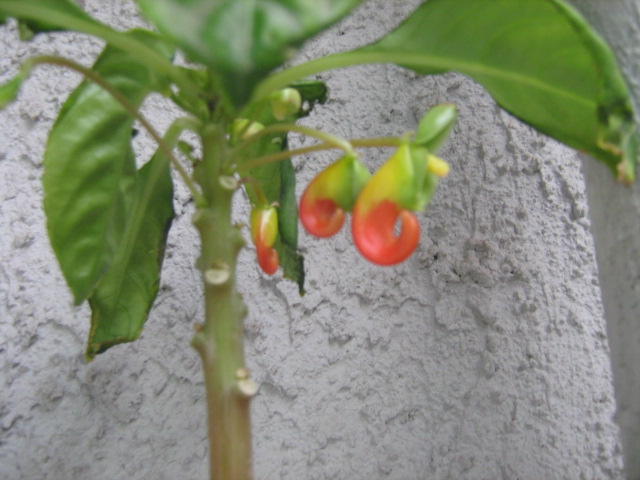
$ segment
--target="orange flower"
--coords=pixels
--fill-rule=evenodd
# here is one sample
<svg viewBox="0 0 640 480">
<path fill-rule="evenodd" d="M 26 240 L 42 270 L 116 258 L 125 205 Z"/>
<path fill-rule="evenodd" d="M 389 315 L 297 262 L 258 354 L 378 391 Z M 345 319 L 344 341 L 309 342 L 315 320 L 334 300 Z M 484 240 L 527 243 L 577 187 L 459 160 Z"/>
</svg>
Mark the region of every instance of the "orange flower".
<svg viewBox="0 0 640 480">
<path fill-rule="evenodd" d="M 356 197 L 371 175 L 368 171 L 360 162 L 354 154 L 346 154 L 315 177 L 307 187 L 300 201 L 299 216 L 302 223 L 306 230 L 311 234 L 318 237 L 329 237 L 338 232 L 344 223 L 345 213 L 351 210 Z"/>
<path fill-rule="evenodd" d="M 426 149 L 405 143 L 401 145 L 395 153 L 373 176 L 362 190 L 354 205 L 352 219 L 352 233 L 355 245 L 364 257 L 374 263 L 381 265 L 393 265 L 403 261 L 414 251 L 419 241 L 420 229 L 419 223 L 412 211 L 422 210 L 429 201 L 437 183 L 438 177 L 446 175 L 448 168 L 446 162 L 428 153 Z"/>
<path fill-rule="evenodd" d="M 278 218 L 276 209 L 272 206 L 259 206 L 253 208 L 250 219 L 252 240 L 256 248 L 258 262 L 262 270 L 267 274 L 271 275 L 275 273 L 279 266 L 279 259 L 277 251 L 273 248 L 278 232 Z"/>
</svg>

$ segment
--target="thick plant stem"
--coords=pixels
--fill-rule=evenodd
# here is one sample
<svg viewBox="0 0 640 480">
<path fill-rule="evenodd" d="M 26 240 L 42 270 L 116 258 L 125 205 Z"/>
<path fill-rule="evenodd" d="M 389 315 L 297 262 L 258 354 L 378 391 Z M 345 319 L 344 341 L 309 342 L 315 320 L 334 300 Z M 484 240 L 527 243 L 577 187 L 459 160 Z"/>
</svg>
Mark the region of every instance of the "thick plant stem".
<svg viewBox="0 0 640 480">
<path fill-rule="evenodd" d="M 239 228 L 231 224 L 231 204 L 233 191 L 219 180 L 226 157 L 226 146 L 224 136 L 219 128 L 211 127 L 203 133 L 203 160 L 194 174 L 207 200 L 207 206 L 199 208 L 194 217 L 193 222 L 199 232 L 202 243 L 199 262 L 205 289 L 205 321 L 194 336 L 193 344 L 202 358 L 206 387 L 210 449 L 211 480 L 250 480 L 252 476 L 251 449 L 251 437 L 249 411 L 250 398 L 255 392 L 254 384 L 249 377 L 244 363 L 243 340 L 243 319 L 246 313 L 246 307 L 236 289 L 235 277 L 237 256 L 244 243 Z"/>
</svg>

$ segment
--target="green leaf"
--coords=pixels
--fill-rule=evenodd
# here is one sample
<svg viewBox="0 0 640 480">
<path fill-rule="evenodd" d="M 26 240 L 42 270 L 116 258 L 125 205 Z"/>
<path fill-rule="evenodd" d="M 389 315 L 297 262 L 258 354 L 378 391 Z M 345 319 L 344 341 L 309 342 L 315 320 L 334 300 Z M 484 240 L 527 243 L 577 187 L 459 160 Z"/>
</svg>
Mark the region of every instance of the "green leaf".
<svg viewBox="0 0 640 480">
<path fill-rule="evenodd" d="M 200 62 L 220 75 L 221 80 L 233 104 L 241 107 L 249 97 L 253 88 L 268 72 L 281 65 L 291 57 L 294 47 L 337 21 L 359 4 L 361 0 L 181 0 L 137 0 L 144 15 L 188 54 L 192 60 Z"/>
<path fill-rule="evenodd" d="M 424 4 L 396 30 L 375 44 L 360 50 L 364 54 L 377 54 L 396 56 L 394 62 L 422 73 L 446 70 L 457 70 L 475 79 L 487 89 L 501 106 L 539 130 L 577 149 L 584 150 L 605 163 L 623 179 L 632 180 L 636 158 L 625 154 L 627 144 L 634 135 L 632 107 L 625 84 L 615 64 L 613 55 L 606 45 L 575 11 L 558 0 L 529 0 L 525 2 L 509 0 L 433 0 Z"/>
<path fill-rule="evenodd" d="M 157 293 L 167 234 L 174 214 L 173 207 L 173 188 L 168 161 L 162 154 L 156 153 L 152 160 L 137 172 L 135 182 L 128 197 L 126 224 L 119 246 L 106 273 L 89 299 L 92 311 L 91 326 L 86 354 L 88 361 L 115 344 L 132 341 L 138 338 Z"/>
<path fill-rule="evenodd" d="M 44 205 L 50 241 L 77 304 L 89 297 L 110 265 L 123 237 L 126 215 L 127 195 L 135 181 L 135 164 L 131 148 L 133 119 L 118 102 L 99 86 L 85 81 L 71 95 L 64 105 L 50 133 L 44 159 Z M 94 65 L 94 70 L 126 97 L 136 107 L 152 89 L 165 84 L 127 53 L 107 46 Z M 148 32 L 135 31 L 128 33 L 166 53 L 160 38 Z"/>
<path fill-rule="evenodd" d="M 42 32 L 66 30 L 66 28 L 53 20 L 44 20 L 32 18 L 35 11 L 41 10 L 49 16 L 59 14 L 65 14 L 81 20 L 88 21 L 97 25 L 98 23 L 93 19 L 80 7 L 74 2 L 70 0 L 20 0 L 19 2 L 15 0 L 0 0 L 0 24 L 8 18 L 15 17 L 19 22 L 21 39 L 25 40 L 29 40 L 34 34 Z M 18 11 L 23 13 L 14 13 L 12 7 L 18 5 Z"/>
<path fill-rule="evenodd" d="M 298 211 L 297 200 L 295 194 L 295 171 L 291 160 L 287 159 L 279 164 L 280 170 L 280 191 L 278 223 L 279 235 L 276 247 L 285 278 L 287 278 L 297 283 L 300 295 L 304 295 L 304 281 L 305 277 L 303 256 L 297 251 L 298 237 Z"/>
<path fill-rule="evenodd" d="M 638 142 L 632 107 L 627 88 L 610 49 L 578 13 L 559 0 L 431 0 L 424 3 L 395 30 L 375 43 L 360 49 L 321 58 L 272 75 L 259 86 L 254 95 L 260 99 L 271 91 L 296 79 L 330 69 L 357 64 L 392 62 L 423 74 L 429 74 L 458 71 L 481 83 L 502 107 L 538 130 L 576 149 L 587 152 L 604 163 L 625 183 L 633 181 Z"/>
</svg>

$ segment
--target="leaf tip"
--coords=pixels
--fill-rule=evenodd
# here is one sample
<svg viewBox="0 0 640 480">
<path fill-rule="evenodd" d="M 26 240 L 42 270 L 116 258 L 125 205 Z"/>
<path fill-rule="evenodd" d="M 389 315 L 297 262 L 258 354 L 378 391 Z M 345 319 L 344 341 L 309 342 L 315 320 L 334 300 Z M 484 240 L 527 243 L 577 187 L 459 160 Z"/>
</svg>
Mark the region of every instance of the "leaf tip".
<svg viewBox="0 0 640 480">
<path fill-rule="evenodd" d="M 5 108 L 16 99 L 20 91 L 21 86 L 26 76 L 22 72 L 6 83 L 0 86 L 0 110 Z"/>
<path fill-rule="evenodd" d="M 635 181 L 635 175 L 634 170 L 632 166 L 628 161 L 622 160 L 617 164 L 616 169 L 617 174 L 615 179 L 620 183 L 624 185 L 629 186 Z"/>
</svg>

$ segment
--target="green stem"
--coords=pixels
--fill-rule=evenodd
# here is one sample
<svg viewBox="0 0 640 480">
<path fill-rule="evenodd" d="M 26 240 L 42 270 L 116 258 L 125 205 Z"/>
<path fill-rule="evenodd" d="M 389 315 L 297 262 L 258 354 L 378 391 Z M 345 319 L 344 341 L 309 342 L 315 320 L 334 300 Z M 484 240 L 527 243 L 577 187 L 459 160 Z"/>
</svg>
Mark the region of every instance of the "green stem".
<svg viewBox="0 0 640 480">
<path fill-rule="evenodd" d="M 108 27 L 88 17 L 84 18 L 78 15 L 73 15 L 62 12 L 55 8 L 40 5 L 36 8 L 28 2 L 21 0 L 0 0 L 0 8 L 4 14 L 10 17 L 26 18 L 44 23 L 57 25 L 66 29 L 85 33 L 102 39 L 111 45 L 129 53 L 154 71 L 161 72 L 166 75 L 178 86 L 185 96 L 195 99 L 200 90 L 198 86 L 194 83 L 177 67 L 153 49 L 141 42 Z"/>
<path fill-rule="evenodd" d="M 397 147 L 402 144 L 402 137 L 377 137 L 375 138 L 371 138 L 355 139 L 349 140 L 352 145 L 357 148 L 370 148 L 393 147 Z"/>
<path fill-rule="evenodd" d="M 249 411 L 250 398 L 256 391 L 255 385 L 249 377 L 244 362 L 244 347 L 243 320 L 246 313 L 246 307 L 236 289 L 236 260 L 243 243 L 239 227 L 231 224 L 231 208 L 233 192 L 220 181 L 228 155 L 226 147 L 225 129 L 219 126 L 208 126 L 202 134 L 203 158 L 196 175 L 208 205 L 198 209 L 192 219 L 201 237 L 201 256 L 198 262 L 204 283 L 205 301 L 205 321 L 195 335 L 192 343 L 201 356 L 206 386 L 210 448 L 211 480 L 252 480 L 251 435 Z"/>
<path fill-rule="evenodd" d="M 239 171 L 246 171 L 261 166 L 285 160 L 296 155 L 301 155 L 313 152 L 340 148 L 332 144 L 324 143 L 292 150 L 286 150 L 266 155 L 252 159 L 246 162 L 239 167 Z M 397 137 L 379 137 L 381 138 L 361 139 L 352 139 L 347 141 L 355 148 L 392 147 L 396 147 L 400 145 L 401 139 Z"/>
<path fill-rule="evenodd" d="M 431 73 L 442 73 L 450 71 L 461 72 L 473 78 L 481 77 L 488 81 L 492 79 L 530 87 L 538 90 L 556 95 L 560 94 L 568 100 L 585 106 L 594 106 L 591 101 L 573 91 L 569 91 L 544 82 L 537 78 L 506 69 L 502 69 L 485 63 L 447 56 L 433 54 L 408 52 L 397 49 L 378 49 L 374 48 L 361 49 L 334 54 L 312 60 L 277 72 L 270 75 L 258 85 L 253 94 L 252 101 L 257 101 L 267 97 L 271 92 L 287 86 L 302 78 L 311 76 L 325 71 L 358 65 L 369 64 L 391 63 L 415 70 Z"/>
<path fill-rule="evenodd" d="M 248 139 L 237 146 L 230 154 L 234 155 L 248 146 L 253 142 L 267 135 L 275 133 L 282 133 L 297 132 L 320 140 L 334 148 L 342 149 L 346 153 L 353 153 L 353 147 L 349 141 L 337 136 L 325 132 L 301 125 L 291 124 L 275 124 L 266 127 L 253 135 Z"/>
<path fill-rule="evenodd" d="M 29 69 L 37 65 L 46 64 L 61 66 L 77 72 L 81 74 L 89 80 L 95 83 L 106 91 L 133 117 L 144 127 L 156 142 L 159 148 L 172 165 L 178 172 L 182 179 L 189 189 L 197 204 L 202 203 L 202 196 L 184 168 L 175 157 L 170 146 L 138 110 L 123 94 L 106 81 L 98 74 L 92 70 L 68 59 L 54 56 L 39 56 L 31 58 L 25 62 L 24 68 Z M 193 128 L 197 121 L 194 119 L 189 119 L 189 128 Z M 188 122 L 185 118 L 182 122 Z"/>
</svg>

